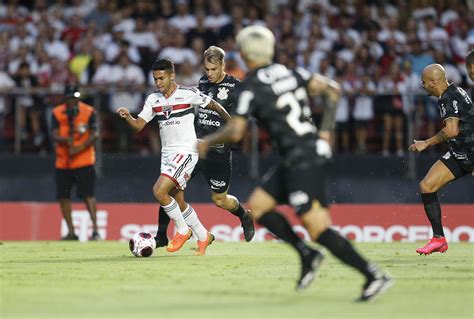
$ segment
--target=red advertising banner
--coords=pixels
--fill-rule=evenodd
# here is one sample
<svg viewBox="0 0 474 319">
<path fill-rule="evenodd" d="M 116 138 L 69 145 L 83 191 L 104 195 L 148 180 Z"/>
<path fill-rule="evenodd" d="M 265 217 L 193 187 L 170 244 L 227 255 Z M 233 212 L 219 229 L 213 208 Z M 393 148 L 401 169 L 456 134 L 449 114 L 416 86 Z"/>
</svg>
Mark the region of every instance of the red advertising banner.
<svg viewBox="0 0 474 319">
<path fill-rule="evenodd" d="M 359 242 L 424 241 L 432 237 L 431 228 L 421 205 L 365 205 L 340 204 L 331 206 L 331 211 L 334 227 L 345 236 Z M 15 202 L 1 202 L 0 207 L 0 240 L 56 240 L 67 233 L 67 228 L 63 220 L 57 203 Z M 156 234 L 157 222 L 158 204 L 99 203 L 97 215 L 99 231 L 102 238 L 109 240 L 127 240 L 140 230 Z M 211 204 L 192 204 L 203 224 L 221 241 L 238 241 L 243 239 L 242 230 L 238 219 L 229 213 Z M 443 222 L 447 239 L 451 242 L 465 241 L 474 242 L 474 205 L 443 205 Z M 82 241 L 87 241 L 91 233 L 91 223 L 88 212 L 83 204 L 73 204 L 73 221 L 76 233 Z M 289 218 L 295 230 L 308 240 L 309 236 L 290 207 L 281 205 L 278 209 Z M 274 240 L 274 238 L 266 229 L 258 226 L 254 241 Z M 174 227 L 170 227 L 169 236 L 174 231 Z"/>
</svg>

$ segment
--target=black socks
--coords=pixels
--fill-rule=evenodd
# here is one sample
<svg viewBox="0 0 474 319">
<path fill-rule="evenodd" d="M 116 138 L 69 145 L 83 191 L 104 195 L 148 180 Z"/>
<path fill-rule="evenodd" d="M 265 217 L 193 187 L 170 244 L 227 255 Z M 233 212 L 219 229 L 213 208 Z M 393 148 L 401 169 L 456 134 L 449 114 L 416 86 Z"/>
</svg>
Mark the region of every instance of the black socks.
<svg viewBox="0 0 474 319">
<path fill-rule="evenodd" d="M 317 240 L 318 243 L 325 247 L 335 256 L 343 262 L 348 265 L 358 270 L 369 280 L 373 280 L 375 276 L 374 270 L 366 260 L 362 256 L 357 253 L 351 243 L 337 232 L 330 228 L 329 228 L 322 232 Z"/>
<path fill-rule="evenodd" d="M 257 221 L 264 226 L 279 238 L 293 246 L 297 250 L 301 257 L 305 257 L 310 254 L 312 249 L 304 243 L 304 241 L 294 232 L 286 218 L 280 214 L 274 211 L 265 214 Z"/>
<path fill-rule="evenodd" d="M 157 237 L 160 238 L 167 238 L 167 229 L 170 222 L 170 218 L 166 213 L 162 207 L 160 206 L 159 210 L 158 227 Z"/>
<path fill-rule="evenodd" d="M 432 226 L 433 232 L 434 237 L 444 237 L 444 233 L 442 225 L 441 216 L 441 209 L 440 204 L 438 198 L 437 192 L 432 193 L 427 193 L 421 194 L 421 198 L 424 205 L 425 212 Z"/>
<path fill-rule="evenodd" d="M 239 202 L 237 209 L 234 211 L 230 211 L 232 214 L 236 216 L 240 219 L 244 218 L 247 214 L 246 211 L 240 203 Z"/>
</svg>

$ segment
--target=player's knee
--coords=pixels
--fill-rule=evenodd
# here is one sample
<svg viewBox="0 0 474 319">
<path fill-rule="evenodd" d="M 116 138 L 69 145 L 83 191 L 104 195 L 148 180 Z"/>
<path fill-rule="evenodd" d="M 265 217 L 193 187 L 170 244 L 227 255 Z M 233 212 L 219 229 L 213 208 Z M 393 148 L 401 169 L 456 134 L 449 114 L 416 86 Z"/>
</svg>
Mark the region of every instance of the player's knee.
<svg viewBox="0 0 474 319">
<path fill-rule="evenodd" d="M 226 201 L 226 196 L 223 194 L 218 194 L 214 193 L 211 198 L 212 198 L 213 203 L 217 206 L 221 208 L 227 208 L 225 207 Z"/>
<path fill-rule="evenodd" d="M 164 189 L 155 185 L 153 188 L 153 194 L 156 200 L 161 203 L 163 202 L 168 194 L 167 193 Z"/>
<path fill-rule="evenodd" d="M 419 187 L 421 193 L 430 193 L 435 192 L 437 191 L 436 186 L 435 184 L 426 179 L 424 179 L 420 182 Z"/>
</svg>

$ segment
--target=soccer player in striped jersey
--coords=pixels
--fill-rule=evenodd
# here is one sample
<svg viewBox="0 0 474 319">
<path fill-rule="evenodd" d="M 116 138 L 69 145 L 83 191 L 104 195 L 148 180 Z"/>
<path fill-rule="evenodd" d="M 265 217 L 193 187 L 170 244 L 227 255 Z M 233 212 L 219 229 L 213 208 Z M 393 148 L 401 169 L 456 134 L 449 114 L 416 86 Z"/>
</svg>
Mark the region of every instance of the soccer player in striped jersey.
<svg viewBox="0 0 474 319">
<path fill-rule="evenodd" d="M 236 197 L 228 193 L 232 171 L 232 148 L 226 144 L 213 145 L 206 159 L 200 159 L 192 176 L 199 172 L 203 174 L 209 186 L 211 194 L 211 198 L 215 205 L 229 212 L 239 218 L 242 226 L 244 238 L 247 242 L 251 241 L 255 233 L 255 229 L 252 219 L 240 202 Z M 200 79 L 198 87 L 200 91 L 216 100 L 230 113 L 235 104 L 235 94 L 240 84 L 239 80 L 225 72 L 225 53 L 223 49 L 215 46 L 210 46 L 204 53 L 203 63 L 206 74 Z M 195 123 L 198 139 L 216 131 L 221 127 L 225 125 L 225 121 L 215 112 L 207 108 L 199 108 L 198 115 Z M 168 245 L 167 230 L 170 219 L 160 206 L 158 225 L 158 232 L 155 238 L 157 248 Z"/>
<path fill-rule="evenodd" d="M 196 255 L 204 255 L 207 246 L 213 242 L 214 236 L 204 228 L 194 210 L 184 199 L 184 190 L 198 160 L 197 147 L 197 139 L 194 126 L 195 114 L 195 105 L 215 111 L 226 121 L 230 119 L 229 115 L 221 105 L 196 89 L 180 86 L 175 81 L 174 63 L 169 60 L 161 59 L 154 62 L 152 69 L 154 80 L 158 91 L 147 96 L 142 111 L 134 119 L 127 108 L 121 107 L 116 111 L 137 132 L 141 131 L 148 122 L 157 116 L 159 127 L 162 147 L 161 154 L 161 173 L 153 187 L 153 194 L 169 217 L 176 223 L 177 232 L 168 245 L 166 251 L 173 252 L 179 250 L 194 232 L 198 240 Z"/>
</svg>

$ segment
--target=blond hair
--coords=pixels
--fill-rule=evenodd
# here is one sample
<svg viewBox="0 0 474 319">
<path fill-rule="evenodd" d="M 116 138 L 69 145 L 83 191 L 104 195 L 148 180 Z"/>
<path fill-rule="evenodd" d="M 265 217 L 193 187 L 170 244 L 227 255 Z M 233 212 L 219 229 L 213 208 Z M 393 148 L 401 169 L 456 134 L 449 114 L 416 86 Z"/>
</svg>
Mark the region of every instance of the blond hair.
<svg viewBox="0 0 474 319">
<path fill-rule="evenodd" d="M 210 46 L 209 48 L 204 51 L 204 60 L 211 63 L 216 64 L 224 64 L 225 52 L 222 48 L 215 46 Z"/>
<path fill-rule="evenodd" d="M 271 63 L 274 55 L 275 38 L 272 32 L 267 28 L 262 26 L 255 25 L 249 26 L 243 29 L 238 33 L 236 37 L 237 45 L 239 46 L 240 50 L 246 59 L 258 63 Z"/>
</svg>

